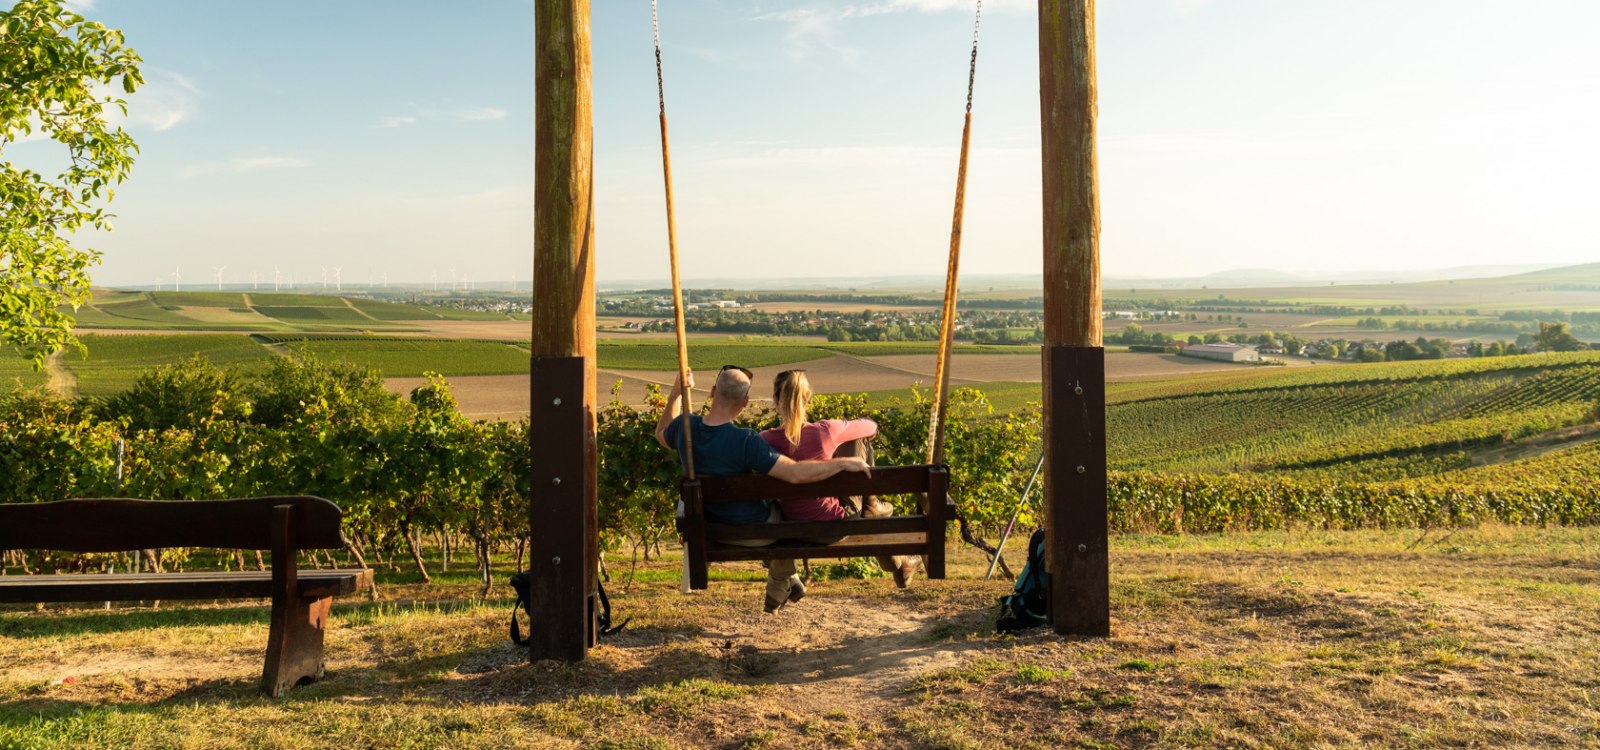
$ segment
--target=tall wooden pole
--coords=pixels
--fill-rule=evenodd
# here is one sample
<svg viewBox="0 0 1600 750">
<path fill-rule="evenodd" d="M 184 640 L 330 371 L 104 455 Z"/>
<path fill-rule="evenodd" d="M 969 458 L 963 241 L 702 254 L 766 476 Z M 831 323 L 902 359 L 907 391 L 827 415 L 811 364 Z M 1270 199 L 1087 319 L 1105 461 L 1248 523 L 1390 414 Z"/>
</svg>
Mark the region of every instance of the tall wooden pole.
<svg viewBox="0 0 1600 750">
<path fill-rule="evenodd" d="M 1058 633 L 1097 636 L 1109 636 L 1109 582 L 1106 483 L 1104 361 L 1102 339 L 1096 135 L 1097 104 L 1094 19 L 1094 0 L 1039 0 L 1043 196 L 1044 380 L 1046 470 L 1045 499 L 1051 623 Z"/>
<path fill-rule="evenodd" d="M 535 3 L 536 41 L 536 93 L 535 236 L 533 284 L 531 419 L 531 584 L 529 610 L 534 620 L 530 657 L 581 660 L 596 638 L 593 593 L 597 574 L 596 413 L 592 97 L 589 0 L 539 0 Z"/>
</svg>

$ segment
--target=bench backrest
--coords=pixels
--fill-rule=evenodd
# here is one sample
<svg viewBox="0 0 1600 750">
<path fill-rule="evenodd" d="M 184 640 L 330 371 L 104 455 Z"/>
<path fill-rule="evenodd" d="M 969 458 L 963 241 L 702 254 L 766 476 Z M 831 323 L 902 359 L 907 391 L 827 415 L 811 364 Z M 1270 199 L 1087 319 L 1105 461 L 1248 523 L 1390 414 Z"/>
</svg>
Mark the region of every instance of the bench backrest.
<svg viewBox="0 0 1600 750">
<path fill-rule="evenodd" d="M 315 496 L 281 496 L 238 499 L 193 501 L 160 501 L 125 499 L 77 499 L 31 504 L 0 504 L 0 549 L 32 549 L 83 552 L 106 552 L 179 547 L 204 547 L 261 550 L 271 550 L 273 508 L 283 505 L 294 506 L 294 549 L 341 549 L 344 545 L 340 528 L 342 512 L 336 504 Z"/>
<path fill-rule="evenodd" d="M 870 478 L 861 473 L 847 472 L 813 483 L 793 484 L 764 475 L 725 477 L 701 476 L 697 478 L 703 502 L 709 503 L 759 499 L 780 500 L 867 495 L 883 496 L 929 492 L 933 489 L 933 474 L 945 472 L 944 466 L 926 465 L 874 467 Z M 684 480 L 685 485 L 692 486 L 692 482 Z"/>
</svg>

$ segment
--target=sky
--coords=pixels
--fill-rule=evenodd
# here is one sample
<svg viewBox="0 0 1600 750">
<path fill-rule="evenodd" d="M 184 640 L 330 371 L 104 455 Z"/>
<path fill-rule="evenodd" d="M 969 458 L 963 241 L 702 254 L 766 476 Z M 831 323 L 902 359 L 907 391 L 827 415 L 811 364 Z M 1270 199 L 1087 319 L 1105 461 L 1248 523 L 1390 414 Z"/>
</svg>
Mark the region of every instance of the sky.
<svg viewBox="0 0 1600 750">
<path fill-rule="evenodd" d="M 1595 174 L 1600 174 L 1599 4 L 1586 0 L 1102 0 L 1097 4 L 1103 271 L 1110 276 L 1190 276 L 1246 267 L 1324 273 L 1511 263 L 1597 262 Z M 105 255 L 94 279 L 105 285 L 169 285 L 177 268 L 187 289 L 223 280 L 315 283 L 338 267 L 344 284 L 527 281 L 531 272 L 535 114 L 533 0 L 271 0 L 76 0 L 81 13 L 121 29 L 143 58 L 148 85 L 132 97 L 126 125 L 142 148 L 131 177 L 116 193 L 116 233 L 79 238 Z M 947 252 L 973 22 L 970 0 L 662 0 L 661 27 L 683 273 L 688 279 L 939 275 Z M 1031 274 L 1041 268 L 1037 15 L 1030 0 L 988 0 L 983 7 L 962 274 Z M 649 2 L 593 0 L 596 237 L 601 284 L 668 276 Z M 4 158 L 58 172 L 60 156 L 45 141 L 10 145 Z"/>
</svg>

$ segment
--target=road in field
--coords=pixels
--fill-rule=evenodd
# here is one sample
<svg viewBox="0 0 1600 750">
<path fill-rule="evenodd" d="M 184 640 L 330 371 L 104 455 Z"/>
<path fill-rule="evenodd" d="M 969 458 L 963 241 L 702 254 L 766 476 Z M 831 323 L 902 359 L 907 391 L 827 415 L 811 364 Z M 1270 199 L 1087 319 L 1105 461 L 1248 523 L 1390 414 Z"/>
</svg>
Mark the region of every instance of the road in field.
<svg viewBox="0 0 1600 750">
<path fill-rule="evenodd" d="M 892 390 L 933 382 L 935 361 L 933 355 L 897 355 L 870 357 L 837 356 L 801 363 L 817 393 L 832 393 Z M 450 382 L 462 412 L 470 418 L 516 418 L 528 413 L 530 383 L 527 375 L 453 377 Z M 1190 375 L 1247 369 L 1251 366 L 1170 355 L 1114 352 L 1106 354 L 1108 383 L 1177 378 Z M 1039 382 L 1042 378 L 1039 358 L 1013 354 L 990 355 L 955 355 L 950 380 L 957 386 L 1000 381 Z M 629 405 L 642 403 L 648 387 L 653 384 L 665 388 L 673 377 L 672 372 L 601 369 L 598 384 L 601 401 L 609 400 L 612 385 L 621 382 L 620 399 Z M 756 367 L 752 400 L 764 401 L 770 398 L 772 378 L 793 365 Z M 422 378 L 388 378 L 385 383 L 391 391 L 404 395 L 425 382 Z M 715 370 L 696 371 L 698 399 L 705 397 L 716 374 Z M 1290 365 L 1306 365 L 1305 360 L 1289 360 Z"/>
</svg>

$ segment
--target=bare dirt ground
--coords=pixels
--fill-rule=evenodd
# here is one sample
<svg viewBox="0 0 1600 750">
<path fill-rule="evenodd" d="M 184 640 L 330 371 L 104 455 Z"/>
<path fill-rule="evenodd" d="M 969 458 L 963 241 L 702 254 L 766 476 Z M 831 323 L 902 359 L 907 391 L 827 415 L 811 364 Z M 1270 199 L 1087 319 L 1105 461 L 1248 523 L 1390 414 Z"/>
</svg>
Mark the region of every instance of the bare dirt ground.
<svg viewBox="0 0 1600 750">
<path fill-rule="evenodd" d="M 74 373 L 67 367 L 63 365 L 64 350 L 59 350 L 48 357 L 45 362 L 45 369 L 49 377 L 48 388 L 56 395 L 65 398 L 72 398 L 78 396 L 77 379 Z"/>
</svg>

